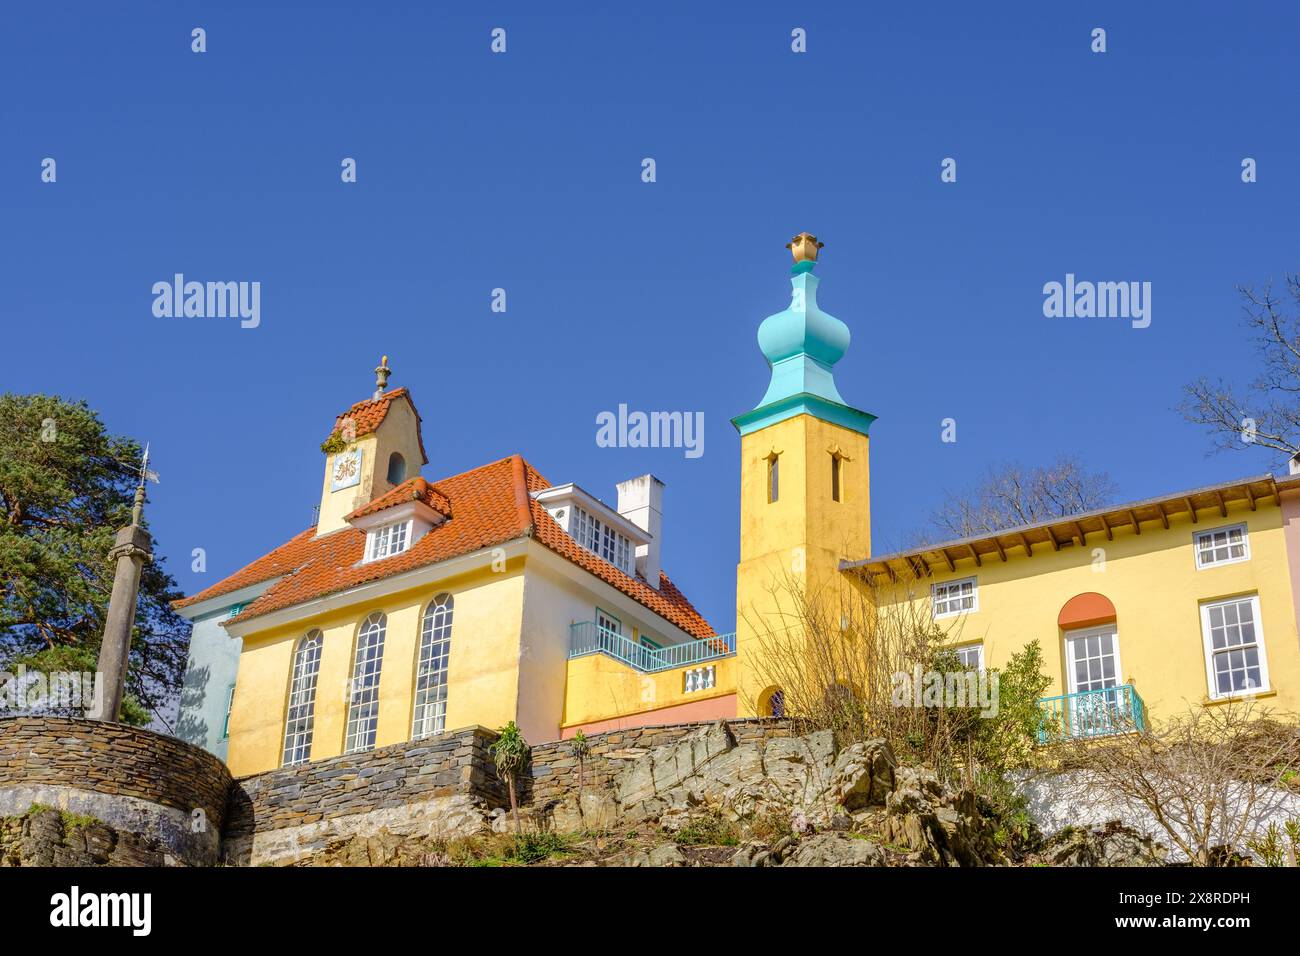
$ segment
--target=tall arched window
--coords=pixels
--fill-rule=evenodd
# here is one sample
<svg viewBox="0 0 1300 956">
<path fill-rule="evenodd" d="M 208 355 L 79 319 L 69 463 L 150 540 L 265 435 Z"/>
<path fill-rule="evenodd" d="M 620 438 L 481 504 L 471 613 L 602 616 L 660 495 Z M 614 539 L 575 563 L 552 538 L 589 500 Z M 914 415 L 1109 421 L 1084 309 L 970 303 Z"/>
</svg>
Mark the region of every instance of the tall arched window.
<svg viewBox="0 0 1300 956">
<path fill-rule="evenodd" d="M 349 708 L 344 751 L 349 753 L 371 749 L 375 743 L 379 702 L 379 685 L 386 629 L 386 615 L 377 611 L 366 618 L 358 632 L 350 692 Z"/>
<path fill-rule="evenodd" d="M 417 739 L 445 732 L 447 700 L 447 671 L 453 615 L 453 597 L 449 594 L 441 594 L 434 598 L 427 609 L 423 619 L 416 674 L 415 701 L 412 738 Z"/>
<path fill-rule="evenodd" d="M 315 694 L 323 643 L 323 633 L 316 628 L 300 639 L 294 653 L 289 690 L 286 718 L 282 765 L 291 766 L 307 762 L 310 758 L 313 731 Z"/>
</svg>

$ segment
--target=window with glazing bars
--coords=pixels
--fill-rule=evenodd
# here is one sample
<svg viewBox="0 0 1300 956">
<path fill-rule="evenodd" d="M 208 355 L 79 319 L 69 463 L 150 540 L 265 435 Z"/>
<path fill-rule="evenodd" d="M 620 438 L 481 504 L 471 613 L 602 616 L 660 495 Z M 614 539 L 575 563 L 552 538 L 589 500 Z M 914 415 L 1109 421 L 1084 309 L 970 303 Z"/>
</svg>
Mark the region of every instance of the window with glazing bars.
<svg viewBox="0 0 1300 956">
<path fill-rule="evenodd" d="M 344 751 L 349 753 L 371 749 L 374 745 L 376 736 L 379 700 L 379 685 L 386 629 L 386 615 L 377 612 L 367 617 L 358 634 L 349 697 L 349 708 Z"/>
</svg>

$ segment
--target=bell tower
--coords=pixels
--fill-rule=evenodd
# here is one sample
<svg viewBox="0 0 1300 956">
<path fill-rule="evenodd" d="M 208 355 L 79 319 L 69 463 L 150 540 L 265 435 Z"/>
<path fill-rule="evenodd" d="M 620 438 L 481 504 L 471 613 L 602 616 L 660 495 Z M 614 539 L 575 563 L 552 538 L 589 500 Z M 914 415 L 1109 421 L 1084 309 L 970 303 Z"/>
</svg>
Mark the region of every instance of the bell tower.
<svg viewBox="0 0 1300 956">
<path fill-rule="evenodd" d="M 325 471 L 318 514 L 316 533 L 319 537 L 347 526 L 346 516 L 420 473 L 421 466 L 428 463 L 422 442 L 420 417 L 406 388 L 386 390 L 391 371 L 386 354 L 375 371 L 376 387 L 370 399 L 356 403 L 336 418 L 333 429 L 320 448 L 326 455 Z"/>
<path fill-rule="evenodd" d="M 800 590 L 807 595 L 842 585 L 840 559 L 870 553 L 868 430 L 875 416 L 847 405 L 837 389 L 832 369 L 849 348 L 849 326 L 820 308 L 817 298 L 820 279 L 814 272 L 822 243 L 809 233 L 801 233 L 787 244 L 793 255 L 791 304 L 761 322 L 757 342 L 771 369 L 770 385 L 756 408 L 731 420 L 741 435 L 741 534 L 737 584 L 738 715 L 765 716 L 782 706 L 772 676 L 764 671 L 766 649 L 774 639 L 798 639 L 793 614 Z"/>
</svg>

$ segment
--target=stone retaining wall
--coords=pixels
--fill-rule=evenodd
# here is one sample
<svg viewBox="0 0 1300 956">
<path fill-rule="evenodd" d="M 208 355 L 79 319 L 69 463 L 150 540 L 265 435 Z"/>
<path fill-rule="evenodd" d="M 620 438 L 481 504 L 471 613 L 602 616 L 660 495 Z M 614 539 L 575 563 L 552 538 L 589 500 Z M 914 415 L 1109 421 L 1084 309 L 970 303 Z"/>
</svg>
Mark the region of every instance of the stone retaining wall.
<svg viewBox="0 0 1300 956">
<path fill-rule="evenodd" d="M 333 842 L 358 834 L 375 834 L 382 828 L 399 834 L 455 836 L 475 832 L 482 826 L 482 810 L 507 805 L 509 797 L 487 750 L 497 734 L 482 727 L 472 727 L 432 737 L 249 776 L 235 781 L 223 853 L 228 862 L 240 865 L 283 864 L 296 862 L 320 851 Z"/>
<path fill-rule="evenodd" d="M 113 828 L 155 843 L 179 862 L 198 864 L 211 863 L 217 858 L 232 776 L 217 757 L 175 738 L 123 724 L 74 718 L 26 716 L 0 718 L 0 816 L 22 816 L 35 804 L 51 806 L 67 813 L 94 817 Z"/>
</svg>

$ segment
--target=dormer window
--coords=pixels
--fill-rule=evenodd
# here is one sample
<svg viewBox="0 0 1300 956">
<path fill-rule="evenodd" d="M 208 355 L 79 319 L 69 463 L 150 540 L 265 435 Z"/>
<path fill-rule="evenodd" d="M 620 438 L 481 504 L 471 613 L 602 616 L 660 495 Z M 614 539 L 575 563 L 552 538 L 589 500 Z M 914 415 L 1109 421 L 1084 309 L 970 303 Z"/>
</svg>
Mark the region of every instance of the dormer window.
<svg viewBox="0 0 1300 956">
<path fill-rule="evenodd" d="M 580 507 L 573 506 L 573 536 L 580 545 L 608 561 L 629 575 L 634 575 L 635 548 L 630 540 L 611 526 Z"/>
<path fill-rule="evenodd" d="M 408 547 L 410 536 L 410 521 L 402 521 L 378 527 L 367 535 L 367 561 L 379 560 L 405 551 Z"/>
</svg>

